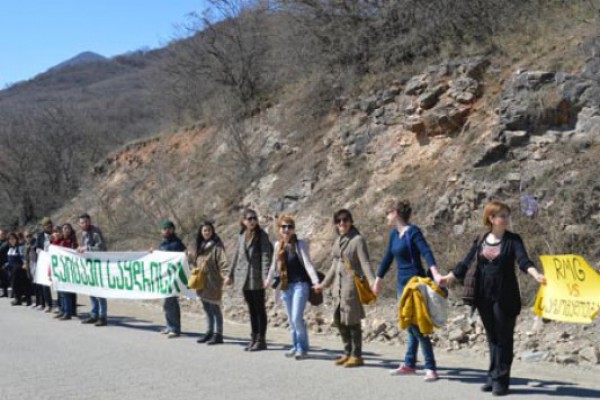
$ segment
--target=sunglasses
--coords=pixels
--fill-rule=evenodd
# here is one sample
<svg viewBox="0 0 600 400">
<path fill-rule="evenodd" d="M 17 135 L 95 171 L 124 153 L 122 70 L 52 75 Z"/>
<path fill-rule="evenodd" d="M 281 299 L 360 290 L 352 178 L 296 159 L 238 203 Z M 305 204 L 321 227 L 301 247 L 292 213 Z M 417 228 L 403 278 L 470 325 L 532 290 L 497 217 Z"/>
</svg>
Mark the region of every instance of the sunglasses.
<svg viewBox="0 0 600 400">
<path fill-rule="evenodd" d="M 335 221 L 336 224 L 342 224 L 349 223 L 352 221 L 348 218 L 340 218 Z"/>
<path fill-rule="evenodd" d="M 296 228 L 294 227 L 296 226 L 292 225 L 283 224 L 282 226 L 281 224 L 281 229 L 284 230 L 292 230 Z"/>
<path fill-rule="evenodd" d="M 249 216 L 251 217 L 246 217 L 245 220 L 250 221 L 256 221 L 259 219 L 255 216 Z"/>
</svg>

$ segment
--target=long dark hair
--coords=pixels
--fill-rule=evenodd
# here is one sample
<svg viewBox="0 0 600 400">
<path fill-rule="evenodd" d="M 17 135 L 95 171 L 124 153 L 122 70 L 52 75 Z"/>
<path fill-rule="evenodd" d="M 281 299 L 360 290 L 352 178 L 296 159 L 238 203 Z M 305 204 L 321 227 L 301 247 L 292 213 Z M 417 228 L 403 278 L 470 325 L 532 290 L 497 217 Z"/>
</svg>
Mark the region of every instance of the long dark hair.
<svg viewBox="0 0 600 400">
<path fill-rule="evenodd" d="M 335 228 L 336 232 L 339 234 L 339 229 L 338 231 L 337 225 L 340 219 L 344 217 L 350 220 L 351 226 L 352 224 L 350 231 L 354 230 L 355 231 L 360 234 L 358 230 L 354 224 L 354 220 L 351 212 L 347 209 L 341 209 L 337 211 L 336 211 L 333 216 L 333 221 Z"/>
<path fill-rule="evenodd" d="M 10 239 L 13 238 L 16 240 L 16 244 L 15 247 L 17 247 L 20 245 L 18 233 L 16 232 L 10 232 L 7 237 L 7 241 L 9 244 L 10 247 Z"/>
<path fill-rule="evenodd" d="M 223 242 L 217 234 L 214 225 L 211 221 L 204 221 L 200 226 L 197 232 L 196 239 L 196 255 L 199 255 L 204 244 L 206 242 L 211 240 L 214 241 L 216 246 L 224 247 Z M 202 229 L 205 227 L 209 227 L 212 231 L 212 235 L 210 239 L 205 240 L 202 234 Z"/>
<path fill-rule="evenodd" d="M 70 240 L 72 248 L 77 248 L 78 246 L 77 236 L 75 231 L 70 223 L 65 223 L 64 225 L 63 223 L 61 230 L 64 230 L 65 226 L 69 228 L 71 233 L 69 237 L 63 237 L 63 240 Z"/>
</svg>

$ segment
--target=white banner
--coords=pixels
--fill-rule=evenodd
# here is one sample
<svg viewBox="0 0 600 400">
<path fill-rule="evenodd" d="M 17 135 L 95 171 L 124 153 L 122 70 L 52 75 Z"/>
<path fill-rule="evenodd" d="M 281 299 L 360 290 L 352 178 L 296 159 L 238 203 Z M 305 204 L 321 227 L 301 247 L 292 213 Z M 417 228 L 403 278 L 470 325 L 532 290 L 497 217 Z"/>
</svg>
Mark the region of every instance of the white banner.
<svg viewBox="0 0 600 400">
<path fill-rule="evenodd" d="M 51 245 L 48 252 L 39 252 L 36 273 L 36 283 L 44 285 L 50 284 L 56 291 L 74 292 L 96 297 L 127 299 L 158 299 L 176 296 L 180 293 L 188 297 L 196 297 L 195 293 L 187 288 L 187 281 L 189 274 L 189 267 L 186 255 L 182 252 L 166 252 L 162 251 L 146 252 L 90 252 L 80 253 L 70 249 Z"/>
</svg>

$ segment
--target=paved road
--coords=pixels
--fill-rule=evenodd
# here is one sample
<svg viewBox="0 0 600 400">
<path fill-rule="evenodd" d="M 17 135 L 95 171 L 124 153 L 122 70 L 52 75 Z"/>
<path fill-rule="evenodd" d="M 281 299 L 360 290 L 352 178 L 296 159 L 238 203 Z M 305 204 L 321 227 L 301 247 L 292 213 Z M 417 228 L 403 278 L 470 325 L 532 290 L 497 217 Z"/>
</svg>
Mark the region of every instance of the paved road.
<svg viewBox="0 0 600 400">
<path fill-rule="evenodd" d="M 49 315 L 22 307 L 11 307 L 6 299 L 0 299 L 0 400 L 27 399 L 90 399 L 141 399 L 148 400 L 190 398 L 260 400 L 288 398 L 332 399 L 455 399 L 466 400 L 493 397 L 479 392 L 486 360 L 438 353 L 442 379 L 435 383 L 424 383 L 421 376 L 405 377 L 390 377 L 387 370 L 397 365 L 396 359 L 403 349 L 384 345 L 366 345 L 368 366 L 351 370 L 333 366 L 330 359 L 338 354 L 323 349 L 340 350 L 339 342 L 336 338 L 312 337 L 315 349 L 312 359 L 297 361 L 284 358 L 282 348 L 288 341 L 287 332 L 274 330 L 269 333 L 273 341 L 270 351 L 255 353 L 242 352 L 242 338 L 246 336 L 247 326 L 226 324 L 228 344 L 212 347 L 196 344 L 193 332 L 170 340 L 156 333 L 162 321 L 160 309 L 154 305 L 109 301 L 109 308 L 112 313 L 111 327 L 101 328 L 81 325 L 77 320 L 62 322 L 51 319 Z M 600 383 L 596 372 L 561 368 L 548 364 L 518 364 L 515 369 L 515 382 L 511 398 L 524 399 L 600 398 Z M 200 315 L 184 315 L 185 329 L 199 328 L 204 324 Z"/>
</svg>

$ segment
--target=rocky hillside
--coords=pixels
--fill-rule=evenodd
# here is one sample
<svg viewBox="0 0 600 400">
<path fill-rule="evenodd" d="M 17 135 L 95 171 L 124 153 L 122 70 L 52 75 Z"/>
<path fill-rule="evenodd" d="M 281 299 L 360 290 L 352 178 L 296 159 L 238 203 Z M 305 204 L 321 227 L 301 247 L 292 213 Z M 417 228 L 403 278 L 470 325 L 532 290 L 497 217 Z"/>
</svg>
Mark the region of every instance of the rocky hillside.
<svg viewBox="0 0 600 400">
<path fill-rule="evenodd" d="M 325 118 L 316 120 L 298 112 L 294 102 L 273 104 L 231 129 L 217 129 L 201 122 L 128 145 L 95 166 L 92 181 L 57 214 L 58 220 L 72 220 L 82 210 L 88 210 L 105 230 L 112 249 L 147 248 L 158 240 L 157 220 L 166 217 L 175 219 L 184 237 L 190 241 L 200 218 L 213 218 L 231 251 L 242 206 L 251 206 L 260 212 L 261 222 L 275 240 L 272 221 L 283 212 L 297 215 L 300 235 L 310 239 L 312 253 L 323 271 L 329 267 L 328 252 L 334 236 L 331 217 L 336 208 L 346 207 L 352 209 L 358 226 L 367 238 L 374 267 L 381 256 L 388 229 L 384 224 L 383 200 L 390 196 L 410 199 L 415 209 L 414 222 L 423 226 L 442 269 L 449 269 L 460 259 L 472 237 L 481 230 L 480 219 L 483 206 L 490 199 L 506 200 L 514 209 L 513 229 L 522 234 L 533 258 L 545 253 L 578 253 L 593 265 L 600 268 L 600 37 L 570 40 L 554 50 L 572 58 L 570 70 L 548 69 L 547 57 L 516 61 L 498 57 L 454 59 L 425 68 L 420 74 L 396 81 L 356 98 L 339 97 Z M 525 311 L 518 337 L 521 357 L 531 360 L 544 359 L 598 364 L 598 324 L 587 327 L 538 322 L 534 329 L 530 311 Z M 452 351 L 465 347 L 483 351 L 484 338 L 480 326 L 458 306 L 447 331 L 440 333 L 435 341 Z M 370 311 L 368 339 L 394 342 L 403 338 L 395 327 L 391 278 L 382 305 Z M 230 318 L 245 319 L 238 291 L 233 290 L 226 301 Z M 312 310 L 311 327 L 316 332 L 328 331 L 329 310 Z M 536 292 L 526 277 L 522 279 L 522 295 L 529 304 Z M 271 323 L 284 324 L 282 308 L 271 310 Z M 568 338 L 570 345 L 560 345 Z"/>
</svg>

